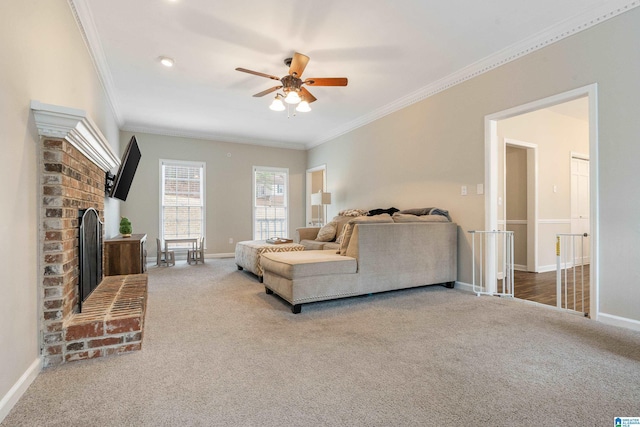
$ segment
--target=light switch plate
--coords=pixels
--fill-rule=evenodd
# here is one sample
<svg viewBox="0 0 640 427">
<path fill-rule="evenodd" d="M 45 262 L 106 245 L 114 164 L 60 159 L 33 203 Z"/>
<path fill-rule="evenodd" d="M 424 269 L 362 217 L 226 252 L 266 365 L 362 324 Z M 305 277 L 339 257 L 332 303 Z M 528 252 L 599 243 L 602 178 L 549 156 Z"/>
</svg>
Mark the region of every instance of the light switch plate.
<svg viewBox="0 0 640 427">
<path fill-rule="evenodd" d="M 484 186 L 481 182 L 480 184 L 477 184 L 477 186 L 476 191 L 478 195 L 480 195 L 484 194 Z"/>
</svg>

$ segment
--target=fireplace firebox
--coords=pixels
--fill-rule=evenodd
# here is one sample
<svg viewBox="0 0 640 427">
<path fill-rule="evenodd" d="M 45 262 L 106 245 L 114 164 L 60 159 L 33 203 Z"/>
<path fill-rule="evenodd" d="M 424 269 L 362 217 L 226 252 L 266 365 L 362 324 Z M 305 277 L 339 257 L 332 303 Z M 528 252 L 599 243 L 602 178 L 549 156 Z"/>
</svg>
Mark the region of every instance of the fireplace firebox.
<svg viewBox="0 0 640 427">
<path fill-rule="evenodd" d="M 89 296 L 94 289 L 98 287 L 102 279 L 102 254 L 103 246 L 102 229 L 103 225 L 100 219 L 97 211 L 93 207 L 79 211 L 80 222 L 79 239 L 79 309 L 82 313 L 82 304 Z"/>
</svg>

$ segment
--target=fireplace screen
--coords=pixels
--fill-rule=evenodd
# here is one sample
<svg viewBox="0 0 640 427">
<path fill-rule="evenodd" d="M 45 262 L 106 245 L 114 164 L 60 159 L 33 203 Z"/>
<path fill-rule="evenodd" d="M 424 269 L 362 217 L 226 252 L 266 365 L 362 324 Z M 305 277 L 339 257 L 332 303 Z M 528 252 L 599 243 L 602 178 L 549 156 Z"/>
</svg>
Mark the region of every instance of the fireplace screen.
<svg viewBox="0 0 640 427">
<path fill-rule="evenodd" d="M 82 304 L 99 284 L 102 278 L 102 224 L 97 211 L 93 208 L 80 211 L 79 252 L 79 307 L 82 312 Z"/>
</svg>

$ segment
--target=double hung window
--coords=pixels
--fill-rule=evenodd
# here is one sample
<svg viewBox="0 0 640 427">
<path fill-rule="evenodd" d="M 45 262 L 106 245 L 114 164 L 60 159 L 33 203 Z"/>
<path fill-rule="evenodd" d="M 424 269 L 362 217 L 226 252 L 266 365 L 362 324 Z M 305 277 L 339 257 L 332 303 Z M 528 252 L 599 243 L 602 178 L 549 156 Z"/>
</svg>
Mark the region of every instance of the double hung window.
<svg viewBox="0 0 640 427">
<path fill-rule="evenodd" d="M 288 169 L 264 167 L 254 167 L 253 171 L 254 179 L 253 203 L 254 207 L 253 211 L 254 235 L 254 240 L 264 240 L 274 237 L 288 237 Z"/>
<path fill-rule="evenodd" d="M 205 162 L 194 162 L 167 160 L 161 160 L 161 208 L 160 235 L 162 239 L 173 238 L 199 238 L 205 234 L 205 202 L 204 198 L 205 174 Z"/>
</svg>

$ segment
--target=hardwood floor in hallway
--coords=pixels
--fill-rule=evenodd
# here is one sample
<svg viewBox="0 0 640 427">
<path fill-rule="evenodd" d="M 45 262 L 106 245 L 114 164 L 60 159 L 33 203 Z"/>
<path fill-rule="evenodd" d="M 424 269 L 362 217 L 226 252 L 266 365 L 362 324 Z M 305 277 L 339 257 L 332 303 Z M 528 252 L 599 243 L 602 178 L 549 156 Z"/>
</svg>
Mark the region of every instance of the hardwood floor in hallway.
<svg viewBox="0 0 640 427">
<path fill-rule="evenodd" d="M 514 297 L 522 299 L 532 301 L 552 306 L 556 306 L 556 272 L 537 273 L 514 271 Z M 575 268 L 575 279 L 573 268 L 566 270 L 566 280 L 569 285 L 567 289 L 567 308 L 563 303 L 563 308 L 575 309 L 577 311 L 588 312 L 590 304 L 589 297 L 590 273 L 589 265 L 584 265 L 584 282 L 581 279 L 581 267 Z M 582 283 L 584 283 L 584 305 L 582 299 L 583 294 Z M 575 298 L 575 306 L 573 293 L 574 285 L 576 289 Z M 565 273 L 563 270 L 563 278 Z"/>
</svg>

